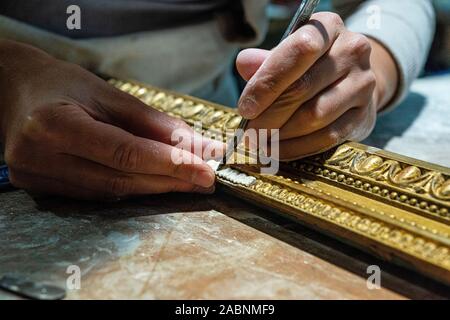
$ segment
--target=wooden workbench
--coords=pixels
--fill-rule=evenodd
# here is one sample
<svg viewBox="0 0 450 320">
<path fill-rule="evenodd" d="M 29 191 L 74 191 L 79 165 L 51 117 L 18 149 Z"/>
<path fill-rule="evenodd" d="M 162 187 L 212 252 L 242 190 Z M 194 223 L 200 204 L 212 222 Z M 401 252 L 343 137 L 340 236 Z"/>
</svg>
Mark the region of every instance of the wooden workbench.
<svg viewBox="0 0 450 320">
<path fill-rule="evenodd" d="M 68 276 L 65 271 L 69 265 L 78 265 L 82 271 L 81 289 L 67 292 L 67 299 L 116 298 L 182 299 L 366 299 L 450 298 L 450 289 L 416 274 L 380 261 L 359 251 L 295 223 L 247 204 L 238 199 L 220 192 L 212 196 L 176 194 L 146 197 L 113 204 L 83 203 L 57 198 L 34 199 L 23 191 L 0 192 L 0 275 L 8 273 L 63 286 Z M 424 91 L 439 90 L 439 85 L 432 78 L 431 88 L 419 81 L 410 102 L 380 121 L 369 143 L 415 157 L 449 166 L 450 152 L 448 117 L 441 117 L 449 112 L 441 109 L 450 98 L 424 98 Z M 382 289 L 370 290 L 366 287 L 367 269 L 371 265 L 379 265 L 382 271 Z M 0 291 L 0 299 L 16 297 Z"/>
<path fill-rule="evenodd" d="M 68 265 L 78 265 L 82 271 L 81 289 L 68 292 L 67 298 L 97 299 L 114 298 L 183 299 L 375 299 L 426 298 L 442 298 L 450 296 L 450 290 L 418 275 L 382 262 L 340 243 L 224 194 L 210 196 L 192 195 L 168 195 L 147 197 L 114 204 L 81 203 L 52 198 L 33 199 L 21 190 L 0 194 L 2 213 L 0 217 L 0 272 L 26 276 L 33 280 L 65 286 Z M 380 265 L 382 272 L 382 290 L 368 290 L 366 285 L 367 266 Z M 0 292 L 0 298 L 12 297 Z"/>
</svg>

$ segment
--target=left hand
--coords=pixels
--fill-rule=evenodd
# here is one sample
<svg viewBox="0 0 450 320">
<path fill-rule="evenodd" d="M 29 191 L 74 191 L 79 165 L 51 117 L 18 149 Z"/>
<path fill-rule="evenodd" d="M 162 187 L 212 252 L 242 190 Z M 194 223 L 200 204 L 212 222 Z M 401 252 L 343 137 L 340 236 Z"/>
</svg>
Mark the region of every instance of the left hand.
<svg viewBox="0 0 450 320">
<path fill-rule="evenodd" d="M 389 102 L 395 93 L 398 80 L 396 65 L 387 50 L 377 42 L 362 35 L 348 31 L 339 16 L 333 13 L 320 12 L 313 15 L 309 23 L 295 32 L 272 50 L 250 49 L 242 51 L 237 59 L 237 68 L 242 77 L 248 82 L 239 102 L 239 112 L 245 117 L 250 119 L 249 128 L 263 129 L 280 129 L 280 160 L 291 160 L 322 152 L 347 140 L 361 140 L 367 137 L 374 128 L 378 111 Z"/>
</svg>

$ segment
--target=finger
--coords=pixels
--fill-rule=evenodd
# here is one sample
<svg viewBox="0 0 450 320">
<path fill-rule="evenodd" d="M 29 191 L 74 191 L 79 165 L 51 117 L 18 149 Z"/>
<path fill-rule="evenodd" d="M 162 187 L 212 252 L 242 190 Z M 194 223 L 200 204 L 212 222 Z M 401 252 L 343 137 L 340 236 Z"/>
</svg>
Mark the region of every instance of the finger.
<svg viewBox="0 0 450 320">
<path fill-rule="evenodd" d="M 282 42 L 279 46 L 274 49 L 256 73 L 250 80 L 244 90 L 239 103 L 239 110 L 243 116 L 250 119 L 254 119 L 270 106 L 287 88 L 304 74 L 323 54 L 327 52 L 338 36 L 343 27 L 343 22 L 337 15 L 328 13 L 316 13 L 308 24 L 302 27 Z"/>
<path fill-rule="evenodd" d="M 153 175 L 128 174 L 76 157 L 65 155 L 59 155 L 46 160 L 48 170 L 29 173 L 18 173 L 13 170 L 13 177 L 14 183 L 20 187 L 30 190 L 69 196 L 72 191 L 76 197 L 86 197 L 110 199 L 119 198 L 135 195 L 157 194 L 171 192 L 189 192 L 210 193 L 214 191 L 214 187 L 204 188 L 198 186 L 172 177 Z M 64 184 L 64 188 L 56 189 Z M 48 184 L 41 184 L 45 180 Z"/>
<path fill-rule="evenodd" d="M 137 137 L 119 128 L 95 120 L 75 106 L 65 106 L 58 122 L 53 124 L 52 131 L 56 134 L 55 145 L 61 146 L 60 152 L 78 156 L 123 172 L 160 175 L 174 177 L 204 187 L 209 187 L 214 183 L 215 175 L 211 168 L 199 157 L 191 153 L 157 141 Z"/>
<path fill-rule="evenodd" d="M 239 73 L 244 80 L 247 81 L 254 75 L 261 66 L 266 59 L 270 56 L 270 51 L 262 49 L 255 49 L 247 49 L 240 52 L 236 60 L 236 67 Z"/>
<path fill-rule="evenodd" d="M 301 136 L 307 135 L 326 127 L 335 121 L 351 108 L 357 106 L 362 107 L 366 107 L 371 101 L 375 84 L 375 80 L 372 73 L 356 73 L 355 75 L 342 79 L 334 84 L 322 93 L 300 107 L 280 129 L 280 140 L 292 139 Z M 259 118 L 255 120 L 257 125 L 261 125 Z"/>
<path fill-rule="evenodd" d="M 140 100 L 129 94 L 121 91 L 106 83 L 106 87 L 96 99 L 96 107 L 102 110 L 103 115 L 100 120 L 119 127 L 137 136 L 150 139 L 174 146 L 173 135 L 183 131 L 183 135 L 201 146 L 199 154 L 201 150 L 214 149 L 218 153 L 223 152 L 224 146 L 222 143 L 199 135 L 182 120 L 169 116 L 145 104 Z M 194 152 L 194 145 L 192 145 L 189 151 Z"/>
<path fill-rule="evenodd" d="M 267 109 L 257 118 L 253 122 L 254 128 L 268 128 L 273 129 L 282 128 L 297 111 L 300 108 L 305 108 L 304 103 L 311 104 L 310 100 L 319 94 L 322 95 L 324 91 L 330 87 L 335 87 L 335 83 L 340 79 L 349 75 L 352 69 L 359 70 L 358 66 L 360 62 L 365 67 L 365 61 L 361 61 L 362 57 L 368 57 L 370 54 L 370 45 L 367 40 L 362 36 L 356 36 L 352 35 L 352 39 L 348 36 L 342 35 L 336 41 L 330 50 L 315 63 L 300 79 L 296 81 Z M 358 46 L 357 50 L 350 50 L 349 51 L 348 47 L 354 48 Z M 355 89 L 359 87 L 359 83 L 356 81 Z M 308 129 L 309 123 L 303 128 Z M 354 51 L 359 53 L 354 55 Z M 336 116 L 341 116 L 342 112 Z M 342 92 L 348 92 L 347 89 Z"/>
<path fill-rule="evenodd" d="M 365 138 L 370 131 L 373 125 L 368 125 L 367 108 L 352 108 L 332 124 L 320 130 L 305 136 L 287 140 L 280 141 L 279 150 L 280 151 L 279 156 L 281 160 L 288 161 L 302 158 L 325 151 L 348 140 L 357 140 Z"/>
<path fill-rule="evenodd" d="M 225 153 L 226 148 L 226 144 L 220 141 L 214 140 L 209 138 L 198 132 L 196 132 L 190 128 L 188 130 L 180 129 L 175 131 L 172 136 L 172 141 L 171 145 L 177 148 L 185 150 L 194 154 L 206 161 L 212 159 L 217 160 L 222 159 Z"/>
<path fill-rule="evenodd" d="M 169 116 L 155 109 L 148 106 L 135 97 L 116 88 L 106 83 L 105 86 L 96 98 L 96 107 L 104 112 L 99 120 L 119 127 L 138 136 L 157 140 L 167 144 L 171 143 L 171 133 L 178 128 L 187 126 L 185 123 L 178 119 Z"/>
</svg>

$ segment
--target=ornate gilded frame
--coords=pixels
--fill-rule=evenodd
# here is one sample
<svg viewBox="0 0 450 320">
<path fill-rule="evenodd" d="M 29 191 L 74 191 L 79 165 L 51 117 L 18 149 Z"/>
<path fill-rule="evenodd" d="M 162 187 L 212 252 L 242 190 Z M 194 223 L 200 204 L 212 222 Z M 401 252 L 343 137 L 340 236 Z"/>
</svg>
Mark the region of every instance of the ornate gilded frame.
<svg viewBox="0 0 450 320">
<path fill-rule="evenodd" d="M 283 163 L 278 175 L 261 175 L 255 166 L 235 165 L 233 168 L 255 177 L 257 182 L 249 187 L 238 185 L 219 177 L 218 182 L 228 191 L 239 197 L 294 219 L 299 222 L 358 247 L 380 258 L 406 267 L 450 285 L 450 169 L 409 158 L 356 143 L 350 142 L 322 154 L 298 161 Z M 237 127 L 241 119 L 235 111 L 229 108 L 188 96 L 129 81 L 110 79 L 109 83 L 123 91 L 135 96 L 148 105 L 168 114 L 182 119 L 191 125 L 199 121 L 203 124 L 202 130 L 217 130 L 220 134 Z"/>
</svg>

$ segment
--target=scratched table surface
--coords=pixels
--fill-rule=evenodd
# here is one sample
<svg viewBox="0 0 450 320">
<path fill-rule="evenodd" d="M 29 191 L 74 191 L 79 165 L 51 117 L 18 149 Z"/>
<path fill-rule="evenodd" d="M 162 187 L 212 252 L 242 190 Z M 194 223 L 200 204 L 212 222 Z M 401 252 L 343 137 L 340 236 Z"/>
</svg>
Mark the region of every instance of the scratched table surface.
<svg viewBox="0 0 450 320">
<path fill-rule="evenodd" d="M 450 288 L 406 270 L 381 261 L 299 224 L 253 206 L 220 191 L 210 196 L 172 194 L 146 197 L 113 204 L 79 202 L 60 198 L 34 198 L 23 191 L 0 192 L 0 275 L 10 274 L 49 284 L 65 287 L 68 266 L 77 265 L 81 271 L 81 289 L 67 291 L 67 299 L 425 299 L 450 298 Z M 414 120 L 410 116 L 397 118 L 395 112 L 381 120 L 371 139 L 372 144 L 385 146 L 392 151 L 408 151 L 414 156 L 449 166 L 448 117 L 433 116 L 433 112 L 442 112 L 442 100 L 422 99 L 428 83 L 424 80 L 416 84 L 412 98 L 421 100 L 411 109 L 417 114 Z M 367 267 L 377 265 L 382 269 L 380 289 L 371 290 L 367 288 Z M 425 125 L 428 120 L 432 122 L 435 130 L 432 136 L 413 129 Z M 0 291 L 0 299 L 18 299 L 13 295 Z M 442 78 L 426 80 L 435 88 Z M 417 139 L 425 144 L 421 154 Z M 394 129 L 389 140 L 386 130 Z M 435 151 L 435 158 L 431 158 L 430 149 Z M 402 126 L 398 121 L 408 121 Z M 399 127 L 406 129 L 400 133 Z"/>
</svg>

